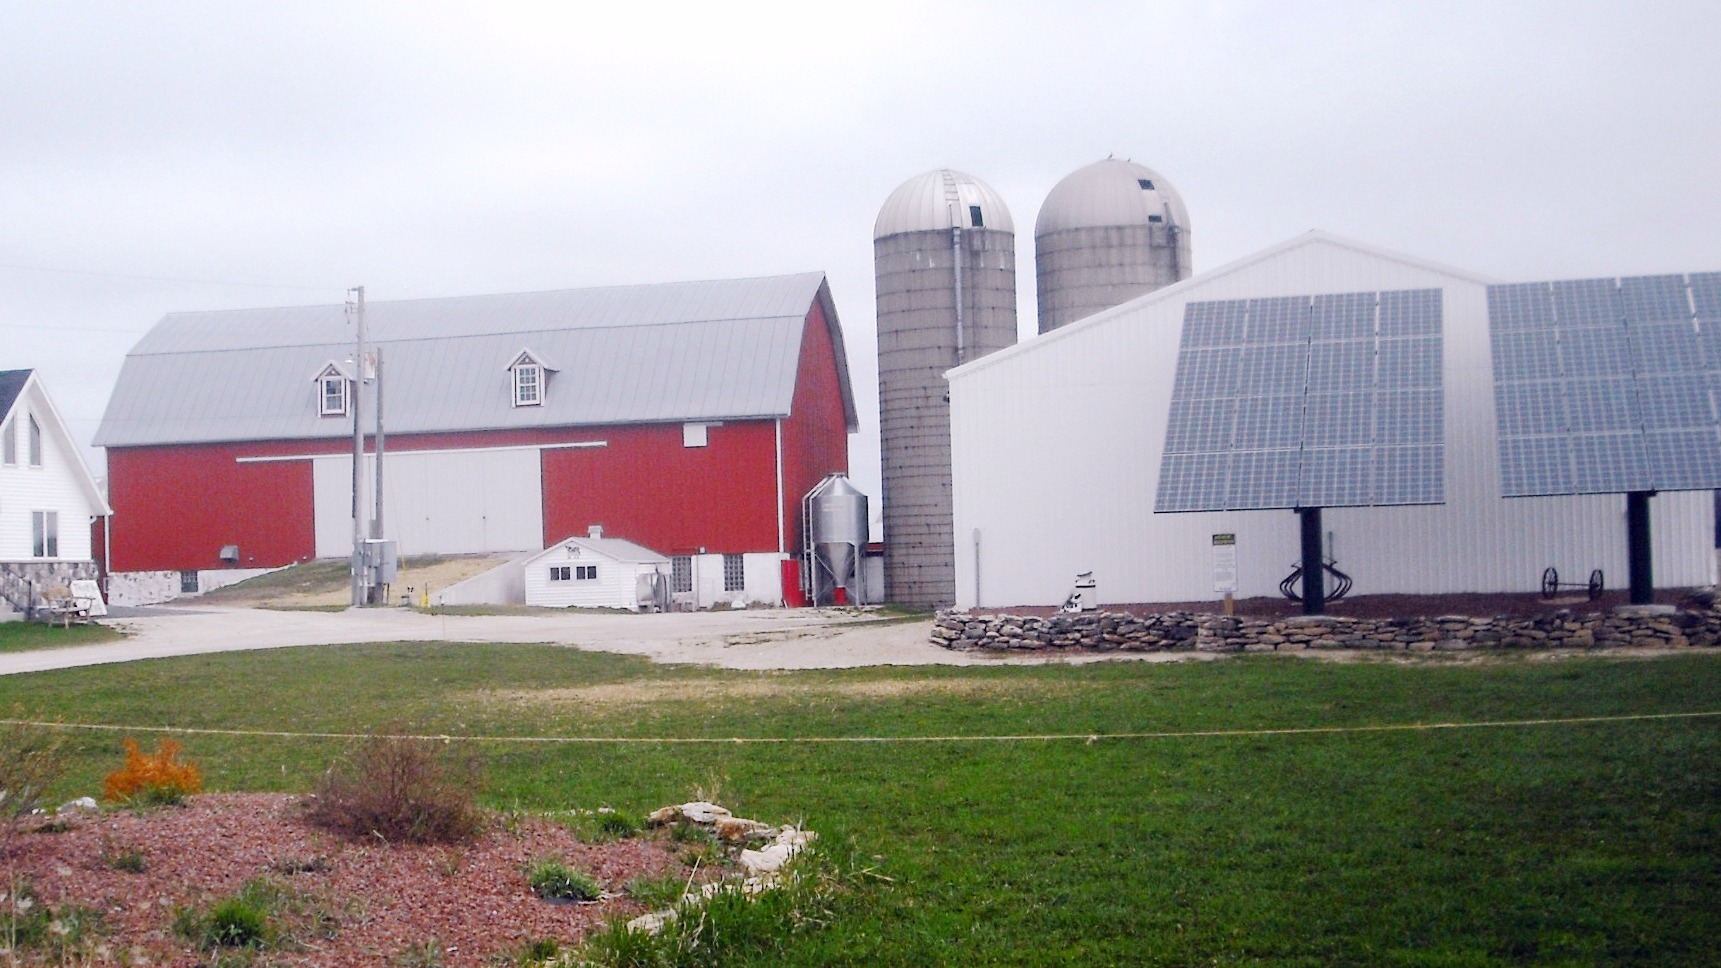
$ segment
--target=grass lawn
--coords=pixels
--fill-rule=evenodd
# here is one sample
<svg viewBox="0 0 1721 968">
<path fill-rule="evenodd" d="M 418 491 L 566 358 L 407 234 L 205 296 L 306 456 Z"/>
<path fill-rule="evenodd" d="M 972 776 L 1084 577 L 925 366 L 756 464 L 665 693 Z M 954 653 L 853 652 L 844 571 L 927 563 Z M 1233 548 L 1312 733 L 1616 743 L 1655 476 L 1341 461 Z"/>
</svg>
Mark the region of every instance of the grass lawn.
<svg viewBox="0 0 1721 968">
<path fill-rule="evenodd" d="M 883 669 L 760 674 L 650 665 L 636 659 L 546 647 L 389 644 L 202 656 L 0 678 L 0 708 L 66 721 L 183 727 L 344 733 L 392 723 L 448 736 L 639 738 L 649 743 L 485 742 L 493 806 L 538 809 L 611 805 L 640 813 L 706 789 L 745 816 L 804 822 L 895 880 L 888 888 L 854 895 L 834 924 L 794 936 L 758 964 L 977 965 L 1713 965 L 1721 912 L 1721 718 L 1670 718 L 1453 729 L 1354 731 L 1345 728 L 1721 711 L 1721 653 L 1660 658 L 1327 663 L 1264 656 L 1210 663 Z M 343 742 L 331 739 L 181 735 L 214 790 L 306 790 Z M 120 760 L 121 733 L 76 731 L 65 797 L 93 791 Z M 886 742 L 732 743 L 734 738 L 874 737 Z M 1332 732 L 1246 733 L 1326 727 Z"/>
<path fill-rule="evenodd" d="M 75 626 L 68 628 L 36 622 L 15 621 L 0 624 L 0 653 L 17 652 L 77 645 L 85 645 L 117 640 L 124 636 L 110 628 L 96 624 Z"/>
</svg>

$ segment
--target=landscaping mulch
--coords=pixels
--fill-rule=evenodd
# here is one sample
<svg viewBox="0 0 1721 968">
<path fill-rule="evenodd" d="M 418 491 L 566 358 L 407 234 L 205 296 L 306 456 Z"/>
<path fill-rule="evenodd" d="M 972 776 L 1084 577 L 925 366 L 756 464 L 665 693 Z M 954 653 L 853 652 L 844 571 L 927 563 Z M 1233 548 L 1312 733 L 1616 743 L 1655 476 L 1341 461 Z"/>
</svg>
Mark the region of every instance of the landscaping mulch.
<svg viewBox="0 0 1721 968">
<path fill-rule="evenodd" d="M 210 954 L 175 934 L 173 926 L 178 909 L 206 910 L 256 877 L 270 877 L 291 899 L 278 914 L 285 938 L 267 953 L 267 963 L 340 967 L 432 962 L 453 968 L 487 965 L 535 940 L 551 938 L 566 946 L 614 916 L 634 917 L 646 909 L 621 896 L 591 904 L 550 904 L 534 896 L 525 869 L 535 858 L 554 857 L 593 876 L 613 893 L 634 878 L 687 873 L 669 842 L 638 838 L 598 844 L 580 842 L 571 830 L 542 817 L 495 817 L 477 840 L 456 846 L 427 846 L 351 840 L 314 827 L 304 817 L 304 797 L 278 794 L 210 794 L 191 797 L 184 806 L 77 816 L 59 832 L 32 832 L 29 824 L 0 850 L 0 892 L 28 882 L 38 903 L 60 911 L 72 905 L 92 910 L 99 924 L 87 949 L 115 964 L 207 965 Z M 433 948 L 441 953 L 439 962 L 414 960 Z"/>
</svg>

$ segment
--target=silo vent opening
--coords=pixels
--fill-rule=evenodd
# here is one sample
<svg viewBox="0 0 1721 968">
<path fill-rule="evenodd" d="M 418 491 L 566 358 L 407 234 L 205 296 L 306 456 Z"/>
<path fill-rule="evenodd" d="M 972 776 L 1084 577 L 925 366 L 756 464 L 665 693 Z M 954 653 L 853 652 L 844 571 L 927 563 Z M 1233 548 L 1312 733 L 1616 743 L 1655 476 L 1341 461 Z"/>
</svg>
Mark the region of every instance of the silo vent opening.
<svg viewBox="0 0 1721 968">
<path fill-rule="evenodd" d="M 1153 190 L 1154 188 L 1153 182 L 1149 179 L 1138 179 L 1138 184 L 1141 189 L 1146 190 Z"/>
<path fill-rule="evenodd" d="M 981 207 L 977 205 L 970 205 L 969 210 L 972 227 L 984 227 L 982 215 Z"/>
<path fill-rule="evenodd" d="M 1151 223 L 1163 223 L 1163 216 L 1156 214 L 1152 214 L 1148 216 L 1148 221 Z"/>
</svg>

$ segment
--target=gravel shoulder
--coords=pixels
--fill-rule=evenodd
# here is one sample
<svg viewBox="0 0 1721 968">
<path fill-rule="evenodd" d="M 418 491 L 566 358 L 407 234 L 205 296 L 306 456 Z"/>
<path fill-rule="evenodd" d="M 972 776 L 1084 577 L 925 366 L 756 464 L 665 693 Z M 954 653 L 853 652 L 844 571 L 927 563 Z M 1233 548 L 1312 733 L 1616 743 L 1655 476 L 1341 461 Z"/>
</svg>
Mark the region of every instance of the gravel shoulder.
<svg viewBox="0 0 1721 968">
<path fill-rule="evenodd" d="M 1119 656 L 994 656 L 950 651 L 930 643 L 931 621 L 881 617 L 874 611 L 852 609 L 757 610 L 651 614 L 592 614 L 564 612 L 522 615 L 436 615 L 398 608 L 351 609 L 339 612 L 293 611 L 182 604 L 158 613 L 148 609 L 110 623 L 127 635 L 117 642 L 0 655 L 0 675 L 217 652 L 388 641 L 430 641 L 557 644 L 589 650 L 645 656 L 655 662 L 693 664 L 741 670 L 817 669 L 888 665 L 978 665 L 1064 663 L 1115 659 Z M 1138 661 L 1172 661 L 1209 657 L 1189 654 L 1131 654 Z"/>
</svg>

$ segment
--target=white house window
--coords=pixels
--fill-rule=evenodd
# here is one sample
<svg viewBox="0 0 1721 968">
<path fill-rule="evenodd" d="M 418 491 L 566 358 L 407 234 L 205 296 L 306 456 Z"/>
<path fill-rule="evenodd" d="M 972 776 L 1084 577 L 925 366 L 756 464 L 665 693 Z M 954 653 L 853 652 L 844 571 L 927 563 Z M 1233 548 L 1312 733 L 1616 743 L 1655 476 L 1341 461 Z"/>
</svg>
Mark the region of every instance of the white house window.
<svg viewBox="0 0 1721 968">
<path fill-rule="evenodd" d="M 723 558 L 724 578 L 724 588 L 725 592 L 743 591 L 745 587 L 744 555 L 739 554 L 725 554 Z"/>
<path fill-rule="evenodd" d="M 29 458 L 30 466 L 39 467 L 43 466 L 43 449 L 41 427 L 32 414 L 29 418 Z"/>
<path fill-rule="evenodd" d="M 17 465 L 16 420 L 7 421 L 0 431 L 0 464 L 9 465 Z"/>
<path fill-rule="evenodd" d="M 513 367 L 514 387 L 514 405 L 517 407 L 542 405 L 543 399 L 543 369 L 541 365 L 523 359 Z"/>
<path fill-rule="evenodd" d="M 58 515 L 56 511 L 34 511 L 32 515 L 32 553 L 35 558 L 59 558 L 58 539 Z"/>
<path fill-rule="evenodd" d="M 571 566 L 549 566 L 549 577 L 552 582 L 568 581 L 571 580 Z"/>
<path fill-rule="evenodd" d="M 349 382 L 344 375 L 336 373 L 325 373 L 320 379 L 320 415 L 325 416 L 345 416 L 348 411 L 348 402 Z"/>
<path fill-rule="evenodd" d="M 597 579 L 597 565 L 585 565 L 575 566 L 575 580 L 587 581 Z"/>
</svg>

